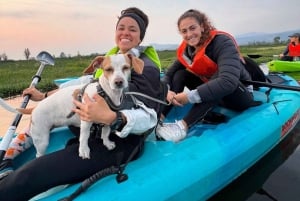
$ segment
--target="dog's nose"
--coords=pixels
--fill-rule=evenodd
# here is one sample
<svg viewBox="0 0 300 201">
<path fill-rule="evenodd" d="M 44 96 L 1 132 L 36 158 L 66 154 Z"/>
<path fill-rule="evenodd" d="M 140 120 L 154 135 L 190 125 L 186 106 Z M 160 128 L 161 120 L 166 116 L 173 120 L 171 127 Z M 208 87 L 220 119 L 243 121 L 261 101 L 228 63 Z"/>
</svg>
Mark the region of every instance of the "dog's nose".
<svg viewBox="0 0 300 201">
<path fill-rule="evenodd" d="M 117 79 L 115 80 L 115 84 L 118 88 L 122 88 L 123 87 L 123 83 L 124 83 L 122 79 Z"/>
</svg>

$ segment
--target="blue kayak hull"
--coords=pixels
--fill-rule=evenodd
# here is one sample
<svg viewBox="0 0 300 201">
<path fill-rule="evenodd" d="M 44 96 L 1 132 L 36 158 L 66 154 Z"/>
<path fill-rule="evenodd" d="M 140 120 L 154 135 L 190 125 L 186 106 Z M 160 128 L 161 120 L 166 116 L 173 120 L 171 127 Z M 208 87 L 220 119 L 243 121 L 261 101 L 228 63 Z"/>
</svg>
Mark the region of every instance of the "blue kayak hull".
<svg viewBox="0 0 300 201">
<path fill-rule="evenodd" d="M 208 124 L 198 124 L 189 130 L 188 138 L 178 143 L 154 140 L 154 134 L 150 135 L 145 144 L 145 150 L 142 156 L 137 160 L 132 162 L 126 167 L 125 172 L 130 177 L 125 182 L 117 183 L 115 174 L 100 180 L 76 198 L 77 201 L 86 200 L 90 201 L 97 200 L 146 200 L 206 200 L 227 185 L 244 172 L 267 153 L 285 137 L 297 123 L 300 117 L 300 92 L 276 89 L 271 90 L 268 103 L 264 92 L 269 88 L 262 88 L 254 93 L 255 99 L 263 101 L 262 105 L 250 108 L 243 112 L 238 113 L 224 108 L 217 108 L 216 111 L 228 116 L 228 122 L 216 125 Z M 52 130 L 50 146 L 48 152 L 63 148 L 66 141 L 73 136 L 68 129 L 64 127 Z M 72 194 L 81 184 L 76 184 L 46 192 L 36 199 L 43 200 L 57 200 Z M 182 108 L 174 108 L 166 121 L 173 121 L 182 117 L 189 110 L 190 104 Z M 20 165 L 34 157 L 34 150 L 33 148 L 20 155 L 15 161 Z M 297 82 L 288 76 L 282 76 L 288 81 L 286 85 L 299 86 Z"/>
</svg>

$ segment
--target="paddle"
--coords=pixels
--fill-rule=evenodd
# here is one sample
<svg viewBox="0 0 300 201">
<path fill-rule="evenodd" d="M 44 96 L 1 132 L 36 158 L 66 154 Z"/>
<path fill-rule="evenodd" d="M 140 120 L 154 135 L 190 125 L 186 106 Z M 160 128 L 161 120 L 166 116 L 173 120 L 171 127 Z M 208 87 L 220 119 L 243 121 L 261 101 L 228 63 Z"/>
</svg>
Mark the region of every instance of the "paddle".
<svg viewBox="0 0 300 201">
<path fill-rule="evenodd" d="M 279 55 L 268 55 L 252 54 L 247 54 L 247 56 L 254 59 L 262 57 L 271 57 L 275 60 L 279 59 L 283 61 L 294 61 L 294 56 L 288 56 L 286 55 L 282 57 L 279 57 Z M 300 57 L 300 56 L 296 56 L 299 57 Z"/>
<path fill-rule="evenodd" d="M 8 129 L 1 142 L 0 143 L 0 160 L 1 162 L 3 158 L 7 149 L 8 148 L 11 141 L 18 125 L 21 119 L 22 115 L 23 114 L 17 113 L 13 121 Z M 43 51 L 38 54 L 36 59 L 41 62 L 40 66 L 35 76 L 33 76 L 32 81 L 30 85 L 30 87 L 35 87 L 37 84 L 41 79 L 41 74 L 46 64 L 47 65 L 54 65 L 54 60 L 52 56 L 48 53 L 44 51 Z M 25 97 L 24 95 L 23 101 L 20 107 L 21 108 L 26 108 L 27 105 L 30 99 L 30 95 L 26 95 Z"/>
<path fill-rule="evenodd" d="M 279 55 L 267 55 L 253 54 L 247 54 L 248 57 L 256 59 L 256 58 L 265 57 L 274 57 Z"/>
<path fill-rule="evenodd" d="M 300 87 L 296 86 L 289 86 L 277 84 L 268 83 L 264 82 L 254 81 L 246 80 L 241 81 L 245 84 L 255 84 L 256 86 L 263 87 L 267 87 L 281 89 L 287 90 L 300 91 Z"/>
</svg>

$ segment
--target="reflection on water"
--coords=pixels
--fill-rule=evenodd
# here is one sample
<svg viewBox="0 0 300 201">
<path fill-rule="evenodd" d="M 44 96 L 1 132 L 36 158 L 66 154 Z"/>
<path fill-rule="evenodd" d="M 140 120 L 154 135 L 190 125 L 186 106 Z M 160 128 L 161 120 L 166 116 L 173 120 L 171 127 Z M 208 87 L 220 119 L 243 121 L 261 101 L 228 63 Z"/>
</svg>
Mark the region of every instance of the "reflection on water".
<svg viewBox="0 0 300 201">
<path fill-rule="evenodd" d="M 209 200 L 210 201 L 286 201 L 300 201 L 300 146 L 298 146 L 300 143 L 300 121 L 290 134 L 279 144 L 251 168 L 228 186 Z"/>
</svg>

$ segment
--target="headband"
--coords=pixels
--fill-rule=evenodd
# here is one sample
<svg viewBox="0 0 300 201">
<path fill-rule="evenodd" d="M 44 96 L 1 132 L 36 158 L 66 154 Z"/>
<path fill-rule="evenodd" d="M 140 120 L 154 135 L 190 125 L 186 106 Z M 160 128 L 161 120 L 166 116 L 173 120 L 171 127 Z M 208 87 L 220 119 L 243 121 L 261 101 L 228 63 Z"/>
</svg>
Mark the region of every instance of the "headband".
<svg viewBox="0 0 300 201">
<path fill-rule="evenodd" d="M 138 15 L 134 13 L 124 13 L 119 19 L 118 23 L 117 24 L 118 26 L 119 21 L 124 17 L 130 17 L 136 21 L 140 29 L 140 40 L 142 41 L 145 35 L 146 30 L 146 26 L 144 20 Z"/>
</svg>

